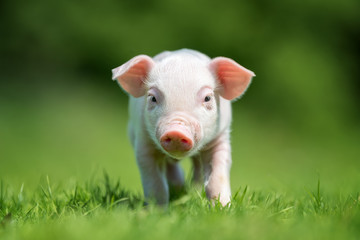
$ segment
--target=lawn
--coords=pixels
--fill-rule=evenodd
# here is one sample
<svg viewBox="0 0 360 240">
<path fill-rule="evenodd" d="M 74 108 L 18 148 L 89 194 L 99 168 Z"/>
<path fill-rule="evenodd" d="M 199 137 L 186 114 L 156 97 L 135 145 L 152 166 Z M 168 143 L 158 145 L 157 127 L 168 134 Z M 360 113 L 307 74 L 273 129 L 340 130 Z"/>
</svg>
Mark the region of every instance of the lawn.
<svg viewBox="0 0 360 240">
<path fill-rule="evenodd" d="M 151 205 L 143 206 L 141 196 L 125 189 L 122 185 L 105 175 L 102 179 L 91 180 L 84 183 L 74 183 L 63 186 L 54 186 L 47 176 L 35 192 L 28 191 L 22 187 L 19 191 L 13 192 L 2 183 L 0 199 L 1 207 L 1 222 L 0 235 L 1 239 L 167 239 L 316 239 L 357 239 L 360 232 L 360 193 L 348 194 L 341 193 L 334 195 L 328 194 L 321 189 L 321 181 L 312 189 L 305 189 L 303 193 L 294 193 L 286 194 L 265 190 L 253 191 L 246 187 L 239 189 L 234 195 L 230 206 L 222 208 L 220 204 L 214 206 L 210 205 L 202 191 L 190 190 L 188 194 L 172 202 L 168 208 L 164 209 Z"/>
<path fill-rule="evenodd" d="M 233 167 L 231 173 L 233 199 L 229 207 L 210 206 L 201 189 L 195 189 L 191 186 L 188 175 L 187 194 L 171 203 L 168 208 L 159 208 L 151 204 L 144 207 L 139 175 L 126 134 L 127 111 L 125 98 L 117 87 L 112 88 L 76 85 L 70 86 L 52 84 L 34 94 L 19 90 L 13 98 L 1 96 L 0 141 L 0 239 L 209 239 L 358 239 L 360 232 L 360 165 L 358 159 L 359 130 L 336 125 L 319 130 L 310 127 L 303 131 L 300 126 L 287 124 L 272 115 L 266 119 L 258 116 L 256 110 L 247 108 L 245 99 L 234 103 L 234 115 L 232 135 L 233 157 Z M 189 161 L 185 159 L 182 164 L 188 173 L 191 167 Z"/>
</svg>

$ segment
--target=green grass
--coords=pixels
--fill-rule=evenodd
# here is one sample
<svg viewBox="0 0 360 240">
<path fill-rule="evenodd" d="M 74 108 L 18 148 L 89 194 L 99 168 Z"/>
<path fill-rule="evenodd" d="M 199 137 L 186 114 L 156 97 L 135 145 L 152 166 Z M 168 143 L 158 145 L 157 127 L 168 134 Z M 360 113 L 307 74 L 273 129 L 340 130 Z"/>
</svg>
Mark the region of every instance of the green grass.
<svg viewBox="0 0 360 240">
<path fill-rule="evenodd" d="M 74 85 L 70 87 L 52 83 L 36 92 L 6 91 L 16 94 L 12 99 L 0 94 L 0 239 L 199 239 L 357 239 L 360 234 L 360 192 L 359 129 L 347 128 L 345 122 L 339 125 L 324 124 L 322 130 L 310 125 L 293 126 L 273 115 L 265 119 L 255 109 L 247 108 L 246 98 L 234 104 L 234 117 L 232 129 L 233 165 L 231 171 L 232 202 L 229 207 L 211 206 L 201 190 L 197 190 L 187 184 L 188 194 L 171 202 L 168 208 L 163 209 L 150 204 L 144 208 L 140 178 L 130 144 L 126 135 L 127 113 L 125 98 L 121 97 L 121 90 L 117 88 L 100 88 L 93 86 Z M 189 180 L 190 161 L 182 161 Z M 103 169 L 109 174 L 103 176 Z M 305 118 L 298 122 L 306 122 Z"/>
<path fill-rule="evenodd" d="M 234 195 L 230 206 L 222 208 L 220 204 L 211 205 L 206 198 L 204 192 L 196 191 L 188 185 L 189 193 L 178 199 L 171 202 L 168 208 L 161 208 L 151 204 L 144 207 L 141 194 L 126 190 L 119 182 L 105 174 L 102 179 L 97 177 L 82 183 L 78 182 L 59 185 L 51 182 L 47 176 L 34 192 L 28 190 L 23 186 L 19 189 L 14 189 L 2 181 L 0 187 L 0 239 L 7 239 L 220 239 L 358 239 L 360 232 L 360 193 L 329 195 L 321 189 L 321 180 L 311 189 L 305 189 L 301 192 L 291 196 L 275 192 L 255 191 L 246 186 L 238 190 Z"/>
</svg>

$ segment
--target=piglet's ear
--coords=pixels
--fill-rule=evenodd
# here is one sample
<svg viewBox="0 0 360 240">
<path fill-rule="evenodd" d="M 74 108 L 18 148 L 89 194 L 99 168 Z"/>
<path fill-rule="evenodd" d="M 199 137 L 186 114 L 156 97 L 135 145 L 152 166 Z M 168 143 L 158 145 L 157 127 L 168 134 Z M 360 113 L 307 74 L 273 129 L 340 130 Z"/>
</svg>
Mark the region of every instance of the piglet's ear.
<svg viewBox="0 0 360 240">
<path fill-rule="evenodd" d="M 228 100 L 232 100 L 237 98 L 241 96 L 245 91 L 249 85 L 252 79 L 255 75 L 253 72 L 243 67 L 231 59 L 223 57 L 217 57 L 212 60 L 209 65 L 210 69 L 217 78 L 221 86 L 220 95 L 224 98 Z"/>
<path fill-rule="evenodd" d="M 144 55 L 140 55 L 133 58 L 124 64 L 112 70 L 112 75 L 113 73 L 112 79 L 117 80 L 121 87 L 127 92 L 133 96 L 137 98 L 143 96 L 145 93 L 144 82 L 153 66 L 154 66 L 154 61 L 148 56 Z"/>
</svg>

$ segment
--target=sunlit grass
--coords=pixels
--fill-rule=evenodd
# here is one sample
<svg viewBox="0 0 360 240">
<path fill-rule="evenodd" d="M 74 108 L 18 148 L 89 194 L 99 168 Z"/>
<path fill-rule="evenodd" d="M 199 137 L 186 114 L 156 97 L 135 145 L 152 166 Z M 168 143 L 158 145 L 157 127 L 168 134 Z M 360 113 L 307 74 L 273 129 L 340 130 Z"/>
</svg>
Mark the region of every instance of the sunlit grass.
<svg viewBox="0 0 360 240">
<path fill-rule="evenodd" d="M 104 173 L 104 177 L 97 177 L 85 182 L 68 183 L 64 185 L 58 185 L 46 177 L 34 192 L 22 187 L 16 190 L 5 182 L 1 180 L 0 189 L 0 239 L 48 239 L 52 238 L 83 239 L 93 239 L 104 237 L 108 239 L 118 239 L 123 237 L 153 239 L 163 239 L 168 238 L 181 239 L 185 238 L 215 239 L 219 238 L 230 239 L 236 238 L 277 239 L 336 239 L 340 236 L 349 239 L 356 239 L 360 231 L 360 197 L 359 192 L 334 196 L 322 191 L 320 181 L 310 189 L 305 190 L 301 193 L 293 196 L 289 196 L 264 190 L 260 191 L 251 190 L 247 185 L 234 193 L 230 206 L 224 207 L 219 204 L 211 205 L 206 198 L 204 192 L 195 190 L 188 184 L 188 194 L 170 203 L 168 208 L 158 207 L 152 204 L 144 206 L 142 196 L 126 189 L 118 181 Z"/>
</svg>

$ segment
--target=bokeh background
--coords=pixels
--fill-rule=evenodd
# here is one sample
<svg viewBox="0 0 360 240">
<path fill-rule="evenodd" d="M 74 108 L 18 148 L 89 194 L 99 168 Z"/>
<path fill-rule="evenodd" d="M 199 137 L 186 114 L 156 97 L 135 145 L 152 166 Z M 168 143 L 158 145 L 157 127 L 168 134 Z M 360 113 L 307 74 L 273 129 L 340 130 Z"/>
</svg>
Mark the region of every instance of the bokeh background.
<svg viewBox="0 0 360 240">
<path fill-rule="evenodd" d="M 325 189 L 332 191 L 360 189 L 360 66 L 360 0 L 272 1 L 259 0 L 255 1 L 125 0 L 88 1 L 4 0 L 0 5 L 0 179 L 15 186 L 35 187 L 42 177 L 48 175 L 52 181 L 63 182 L 89 179 L 105 170 L 113 177 L 119 178 L 125 187 L 134 191 L 141 191 L 140 178 L 126 133 L 127 117 L 127 96 L 111 78 L 111 70 L 138 54 L 154 55 L 162 51 L 189 47 L 203 52 L 211 57 L 227 56 L 254 71 L 257 75 L 244 97 L 233 104 L 234 114 L 232 137 L 233 154 L 232 185 L 233 191 L 248 184 L 252 188 L 262 188 L 279 191 L 303 191 L 304 187 L 315 186 L 319 178 Z M 184 167 L 189 170 L 191 164 L 185 160 Z"/>
</svg>

